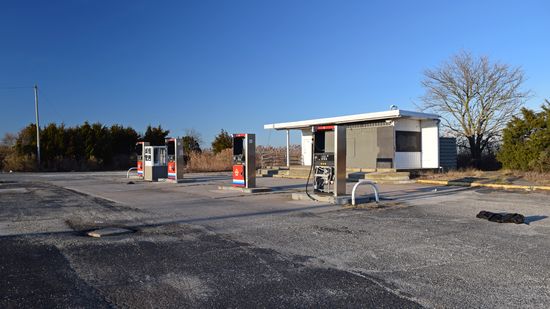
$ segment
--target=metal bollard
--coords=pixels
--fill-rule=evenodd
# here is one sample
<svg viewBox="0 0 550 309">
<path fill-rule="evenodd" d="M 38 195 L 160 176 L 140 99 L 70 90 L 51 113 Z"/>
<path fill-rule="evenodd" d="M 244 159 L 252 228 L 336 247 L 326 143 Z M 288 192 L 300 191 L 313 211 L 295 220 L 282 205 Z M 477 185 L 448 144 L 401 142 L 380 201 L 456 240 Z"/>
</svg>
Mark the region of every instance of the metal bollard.
<svg viewBox="0 0 550 309">
<path fill-rule="evenodd" d="M 356 205 L 355 200 L 355 192 L 358 186 L 362 184 L 368 184 L 372 186 L 374 192 L 375 198 L 376 203 L 379 203 L 379 194 L 378 189 L 375 183 L 375 182 L 368 180 L 359 180 L 354 186 L 352 190 L 352 205 L 354 206 Z"/>
</svg>

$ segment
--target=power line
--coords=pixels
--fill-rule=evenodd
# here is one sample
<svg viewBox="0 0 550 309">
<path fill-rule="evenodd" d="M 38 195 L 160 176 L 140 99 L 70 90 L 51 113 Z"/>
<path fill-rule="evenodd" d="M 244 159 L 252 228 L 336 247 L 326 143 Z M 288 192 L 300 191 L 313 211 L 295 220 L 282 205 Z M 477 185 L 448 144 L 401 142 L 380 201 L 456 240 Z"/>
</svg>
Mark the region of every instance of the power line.
<svg viewBox="0 0 550 309">
<path fill-rule="evenodd" d="M 33 88 L 35 87 L 23 86 L 12 86 L 10 87 L 0 87 L 1 90 L 20 89 L 28 89 Z"/>
</svg>

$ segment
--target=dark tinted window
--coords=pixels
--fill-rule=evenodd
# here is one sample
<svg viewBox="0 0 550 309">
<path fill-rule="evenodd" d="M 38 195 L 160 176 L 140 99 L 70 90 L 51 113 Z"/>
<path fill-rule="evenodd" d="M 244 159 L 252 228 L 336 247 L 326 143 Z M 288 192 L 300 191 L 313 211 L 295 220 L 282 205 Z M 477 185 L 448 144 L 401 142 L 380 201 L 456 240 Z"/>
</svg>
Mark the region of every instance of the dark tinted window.
<svg viewBox="0 0 550 309">
<path fill-rule="evenodd" d="M 421 152 L 421 136 L 420 132 L 400 131 L 396 131 L 396 152 Z"/>
<path fill-rule="evenodd" d="M 168 155 L 175 155 L 175 142 L 173 141 L 171 141 L 167 144 L 168 148 L 167 146 L 167 151 Z"/>
<path fill-rule="evenodd" d="M 244 137 L 234 137 L 233 140 L 233 155 L 240 155 L 244 154 Z"/>
</svg>

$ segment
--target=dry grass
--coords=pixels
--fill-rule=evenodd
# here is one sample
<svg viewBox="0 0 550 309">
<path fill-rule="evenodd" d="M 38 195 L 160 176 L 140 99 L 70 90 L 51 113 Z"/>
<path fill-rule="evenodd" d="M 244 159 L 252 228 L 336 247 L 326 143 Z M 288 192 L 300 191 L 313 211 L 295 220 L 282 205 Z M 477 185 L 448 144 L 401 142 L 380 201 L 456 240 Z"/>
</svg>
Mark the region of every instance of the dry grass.
<svg viewBox="0 0 550 309">
<path fill-rule="evenodd" d="M 427 179 L 443 179 L 447 180 L 451 179 L 468 178 L 480 178 L 485 176 L 485 172 L 480 170 L 469 168 L 471 169 L 452 170 L 444 173 L 440 173 L 429 171 L 422 175 L 422 178 Z"/>
<path fill-rule="evenodd" d="M 420 176 L 421 179 L 450 180 L 464 180 L 479 181 L 487 183 L 512 184 L 537 185 L 550 185 L 550 173 L 532 172 L 526 172 L 509 170 L 489 171 L 484 171 L 473 169 L 464 169 L 466 170 L 449 171 L 445 173 L 429 172 L 425 173 Z"/>
<path fill-rule="evenodd" d="M 211 172 L 232 171 L 232 149 L 226 149 L 218 154 L 214 154 L 213 152 L 209 151 L 204 151 L 201 153 L 192 153 L 189 158 L 189 161 L 187 165 L 187 170 L 190 172 Z"/>
<path fill-rule="evenodd" d="M 189 158 L 187 169 L 188 172 L 211 172 L 232 171 L 232 149 L 227 149 L 216 155 L 210 150 L 206 150 L 201 153 L 192 153 Z M 262 164 L 261 158 L 263 154 L 269 154 L 277 160 L 279 161 L 280 165 L 286 165 L 286 147 L 256 146 L 256 162 L 258 169 Z M 291 145 L 290 151 L 291 155 L 291 158 L 300 158 L 301 154 L 301 149 L 300 145 Z"/>
<path fill-rule="evenodd" d="M 17 155 L 15 151 L 12 151 L 5 156 L 2 161 L 2 171 L 34 171 L 37 169 L 36 158 L 35 156 L 21 156 Z"/>
<path fill-rule="evenodd" d="M 502 171 L 505 176 L 512 177 L 516 177 L 524 179 L 532 183 L 542 185 L 550 185 L 550 173 L 548 172 L 537 172 L 531 171 L 527 172 L 517 171 L 504 170 Z"/>
</svg>

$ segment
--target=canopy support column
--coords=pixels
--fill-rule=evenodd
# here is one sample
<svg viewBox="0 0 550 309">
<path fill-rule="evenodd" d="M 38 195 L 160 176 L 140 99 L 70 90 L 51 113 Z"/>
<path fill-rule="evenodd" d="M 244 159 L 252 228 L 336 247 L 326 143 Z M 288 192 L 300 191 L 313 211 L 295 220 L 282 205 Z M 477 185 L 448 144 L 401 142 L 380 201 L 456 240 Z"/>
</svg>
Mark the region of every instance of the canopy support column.
<svg viewBox="0 0 550 309">
<path fill-rule="evenodd" d="M 286 132 L 286 159 L 287 167 L 290 167 L 290 136 L 289 129 L 287 129 Z"/>
</svg>

